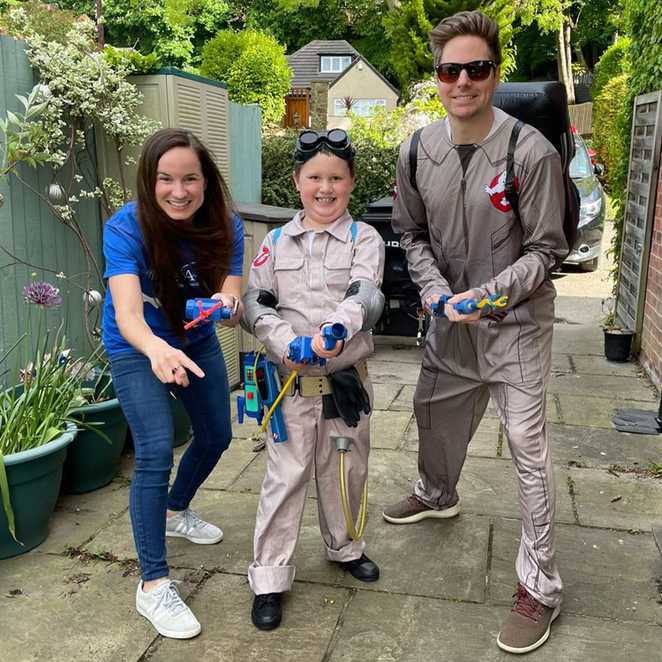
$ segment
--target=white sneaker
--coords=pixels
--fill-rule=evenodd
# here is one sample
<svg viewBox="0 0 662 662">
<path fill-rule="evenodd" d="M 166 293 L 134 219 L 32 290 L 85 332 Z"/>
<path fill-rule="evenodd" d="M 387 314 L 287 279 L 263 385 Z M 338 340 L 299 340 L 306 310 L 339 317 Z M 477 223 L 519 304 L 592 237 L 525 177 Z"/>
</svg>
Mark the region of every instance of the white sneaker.
<svg viewBox="0 0 662 662">
<path fill-rule="evenodd" d="M 223 531 L 219 528 L 203 520 L 188 508 L 187 510 L 177 512 L 175 515 L 166 519 L 166 536 L 184 538 L 196 544 L 214 544 L 220 542 L 223 538 Z"/>
<path fill-rule="evenodd" d="M 192 638 L 199 634 L 201 630 L 200 624 L 190 609 L 180 597 L 175 581 L 168 580 L 163 582 L 150 592 L 143 592 L 143 581 L 139 582 L 136 594 L 136 610 L 143 616 L 148 619 L 156 630 L 165 637 L 180 639 Z"/>
</svg>

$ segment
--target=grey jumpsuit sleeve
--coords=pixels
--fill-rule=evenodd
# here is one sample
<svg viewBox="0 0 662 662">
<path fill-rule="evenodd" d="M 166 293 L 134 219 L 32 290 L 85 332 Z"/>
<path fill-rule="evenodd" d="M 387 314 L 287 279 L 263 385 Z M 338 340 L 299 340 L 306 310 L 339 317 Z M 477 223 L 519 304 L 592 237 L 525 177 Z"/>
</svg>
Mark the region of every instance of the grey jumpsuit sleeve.
<svg viewBox="0 0 662 662">
<path fill-rule="evenodd" d="M 396 169 L 396 177 L 397 195 L 394 202 L 392 218 L 392 226 L 394 231 L 401 234 L 400 242 L 406 253 L 409 272 L 413 281 L 420 289 L 420 297 L 423 302 L 431 296 L 438 297 L 445 294 L 449 296 L 453 293 L 448 282 L 442 275 L 430 242 L 428 221 L 424 203 L 419 193 L 411 185 L 409 174 L 409 139 L 402 143 Z"/>
<path fill-rule="evenodd" d="M 351 265 L 349 284 L 359 280 L 371 281 L 379 289 L 383 276 L 385 257 L 385 249 L 383 240 L 376 230 L 367 224 L 359 222 L 356 242 L 354 247 Z M 341 322 L 347 328 L 347 340 L 351 339 L 356 333 L 360 331 L 364 323 L 364 310 L 360 303 L 351 299 L 342 300 L 331 315 L 327 316 L 326 322 L 331 323 Z"/>
<path fill-rule="evenodd" d="M 520 174 L 521 188 L 519 199 L 519 208 L 524 232 L 522 244 L 522 256 L 479 288 L 488 295 L 505 295 L 509 297 L 508 306 L 512 307 L 531 296 L 550 275 L 553 268 L 562 262 L 569 252 L 563 228 L 565 191 L 559 154 L 555 151 L 531 163 L 525 163 L 523 170 Z"/>
<path fill-rule="evenodd" d="M 271 355 L 284 358 L 289 344 L 296 336 L 291 324 L 275 314 L 262 316 L 255 325 L 254 333 L 257 338 L 264 346 Z M 278 288 L 274 270 L 274 247 L 272 233 L 271 231 L 263 242 L 257 256 L 253 261 L 249 274 L 248 290 L 266 290 L 272 293 L 278 301 Z"/>
</svg>

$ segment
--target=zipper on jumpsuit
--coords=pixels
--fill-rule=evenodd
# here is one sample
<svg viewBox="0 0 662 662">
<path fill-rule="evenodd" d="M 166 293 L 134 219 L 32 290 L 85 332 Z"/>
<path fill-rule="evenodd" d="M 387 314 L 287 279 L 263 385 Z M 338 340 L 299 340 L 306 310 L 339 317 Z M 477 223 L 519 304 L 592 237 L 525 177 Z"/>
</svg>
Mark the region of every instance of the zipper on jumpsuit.
<svg viewBox="0 0 662 662">
<path fill-rule="evenodd" d="M 463 235 L 465 255 L 465 267 L 466 267 L 468 256 L 468 227 L 465 202 L 466 188 L 466 180 L 465 180 L 464 171 L 461 181 L 461 197 L 462 215 Z M 478 346 L 479 340 L 478 333 L 478 329 L 469 325 L 467 329 L 469 338 L 478 362 Z M 465 282 L 469 282 L 466 279 Z"/>
</svg>

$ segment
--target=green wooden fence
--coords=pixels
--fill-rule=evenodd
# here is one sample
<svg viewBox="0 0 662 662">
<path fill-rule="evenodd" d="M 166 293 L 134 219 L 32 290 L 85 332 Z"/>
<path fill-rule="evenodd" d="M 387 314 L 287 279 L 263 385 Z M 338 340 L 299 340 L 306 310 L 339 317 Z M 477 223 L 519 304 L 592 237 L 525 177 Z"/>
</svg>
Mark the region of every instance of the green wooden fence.
<svg viewBox="0 0 662 662">
<path fill-rule="evenodd" d="M 61 308 L 48 314 L 49 326 L 54 328 L 60 318 L 65 321 L 65 331 L 72 345 L 78 352 L 89 351 L 84 331 L 82 285 L 86 267 L 81 247 L 73 233 L 54 218 L 46 205 L 34 191 L 44 192 L 53 179 L 53 172 L 49 168 L 34 169 L 22 167 L 17 171 L 24 184 L 13 176 L 0 180 L 0 191 L 6 199 L 0 209 L 0 359 L 21 334 L 34 327 L 30 307 L 25 304 L 22 294 L 23 286 L 33 278 L 47 280 L 59 287 L 64 300 Z M 23 43 L 5 36 L 0 36 L 0 117 L 4 117 L 7 110 L 21 111 L 22 107 L 15 94 L 28 95 L 34 84 L 34 74 L 28 62 Z M 79 206 L 82 226 L 97 261 L 102 267 L 101 234 L 101 219 L 97 201 L 82 200 Z M 12 358 L 0 363 L 0 384 L 6 383 L 5 369 L 14 367 L 16 360 Z M 60 272 L 66 275 L 64 279 L 55 277 Z"/>
<path fill-rule="evenodd" d="M 237 202 L 252 203 L 261 203 L 261 117 L 259 105 L 243 105 L 230 102 L 230 183 L 233 197 Z"/>
</svg>

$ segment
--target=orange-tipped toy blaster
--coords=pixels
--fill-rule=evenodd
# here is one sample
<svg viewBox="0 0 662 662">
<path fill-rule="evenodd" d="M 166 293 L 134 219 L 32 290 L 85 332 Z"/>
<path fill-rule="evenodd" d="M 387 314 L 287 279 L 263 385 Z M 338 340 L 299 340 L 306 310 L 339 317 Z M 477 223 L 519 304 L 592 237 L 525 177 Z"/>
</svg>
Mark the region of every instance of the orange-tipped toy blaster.
<svg viewBox="0 0 662 662">
<path fill-rule="evenodd" d="M 503 295 L 501 296 L 489 296 L 479 300 L 475 299 L 466 299 L 452 304 L 454 308 L 458 313 L 467 315 L 472 313 L 485 307 L 492 309 L 502 309 L 506 307 L 508 302 L 508 296 Z M 445 317 L 444 306 L 453 295 L 444 295 L 440 297 L 438 302 L 431 305 L 431 309 L 435 317 Z"/>
</svg>

